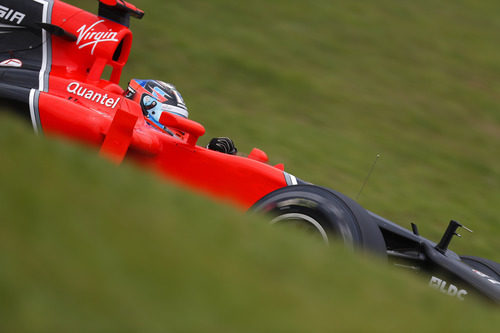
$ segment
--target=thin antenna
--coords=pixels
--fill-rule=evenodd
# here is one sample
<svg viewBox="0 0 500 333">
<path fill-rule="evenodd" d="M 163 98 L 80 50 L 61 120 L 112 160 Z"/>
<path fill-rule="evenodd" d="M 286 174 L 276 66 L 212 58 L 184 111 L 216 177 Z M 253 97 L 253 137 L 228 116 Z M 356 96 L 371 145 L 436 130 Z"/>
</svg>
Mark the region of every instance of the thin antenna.
<svg viewBox="0 0 500 333">
<path fill-rule="evenodd" d="M 376 156 L 376 157 L 373 164 L 372 163 L 371 169 L 370 169 L 368 174 L 361 188 L 356 196 L 356 201 L 357 201 L 364 188 L 368 181 L 381 155 L 379 152 Z"/>
</svg>

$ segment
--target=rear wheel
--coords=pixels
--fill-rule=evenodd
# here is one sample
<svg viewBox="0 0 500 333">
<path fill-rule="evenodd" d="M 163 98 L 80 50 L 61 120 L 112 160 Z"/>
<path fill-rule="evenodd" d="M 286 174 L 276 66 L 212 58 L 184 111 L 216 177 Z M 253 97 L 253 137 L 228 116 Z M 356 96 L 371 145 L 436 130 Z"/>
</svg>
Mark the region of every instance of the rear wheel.
<svg viewBox="0 0 500 333">
<path fill-rule="evenodd" d="M 343 242 L 346 246 L 363 249 L 385 257 L 386 253 L 385 242 L 379 228 L 364 208 L 351 199 L 340 193 L 330 189 L 312 185 L 295 185 L 282 188 L 270 193 L 258 201 L 250 210 L 271 215 L 271 224 L 280 224 L 293 225 L 317 235 L 327 244 L 336 238 Z"/>
</svg>

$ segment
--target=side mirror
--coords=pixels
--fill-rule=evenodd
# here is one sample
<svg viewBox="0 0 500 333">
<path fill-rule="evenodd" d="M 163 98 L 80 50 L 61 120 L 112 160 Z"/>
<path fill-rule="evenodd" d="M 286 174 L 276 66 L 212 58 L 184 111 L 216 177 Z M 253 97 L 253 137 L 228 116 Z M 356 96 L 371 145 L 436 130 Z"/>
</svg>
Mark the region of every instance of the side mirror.
<svg viewBox="0 0 500 333">
<path fill-rule="evenodd" d="M 187 139 L 187 143 L 193 146 L 195 145 L 199 137 L 204 135 L 205 129 L 202 125 L 194 121 L 173 114 L 168 112 L 163 112 L 159 120 L 161 124 L 170 128 L 174 128 L 186 133 L 188 135 Z"/>
</svg>

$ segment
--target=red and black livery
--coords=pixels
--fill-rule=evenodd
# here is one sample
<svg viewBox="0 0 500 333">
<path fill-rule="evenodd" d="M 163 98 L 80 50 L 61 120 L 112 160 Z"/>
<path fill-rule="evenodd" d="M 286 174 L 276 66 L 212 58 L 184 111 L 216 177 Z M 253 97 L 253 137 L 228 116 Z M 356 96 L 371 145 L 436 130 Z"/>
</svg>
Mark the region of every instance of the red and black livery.
<svg viewBox="0 0 500 333">
<path fill-rule="evenodd" d="M 122 71 L 129 57 L 133 38 L 129 26 L 130 17 L 142 18 L 143 12 L 127 2 L 106 0 L 99 1 L 99 14 L 95 15 L 58 0 L 1 0 L 0 7 L 24 14 L 21 20 L 0 19 L 0 64 L 0 98 L 23 104 L 15 108 L 30 120 L 36 132 L 60 135 L 100 147 L 101 153 L 109 156 L 118 162 L 127 157 L 156 170 L 169 178 L 247 208 L 269 192 L 288 185 L 294 178 L 285 173 L 282 168 L 268 165 L 265 153 L 256 149 L 247 157 L 222 154 L 196 145 L 198 139 L 205 131 L 202 125 L 188 119 L 166 114 L 161 120 L 169 127 L 186 133 L 185 138 L 182 142 L 168 134 L 155 129 L 145 120 L 139 104 L 127 98 L 124 89 L 119 85 Z"/>
</svg>

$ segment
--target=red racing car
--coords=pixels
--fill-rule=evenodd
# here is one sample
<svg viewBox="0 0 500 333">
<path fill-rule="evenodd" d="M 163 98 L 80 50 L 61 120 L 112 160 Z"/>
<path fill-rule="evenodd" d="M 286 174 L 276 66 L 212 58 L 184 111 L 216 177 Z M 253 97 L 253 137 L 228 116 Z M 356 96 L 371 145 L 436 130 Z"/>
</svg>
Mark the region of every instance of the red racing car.
<svg viewBox="0 0 500 333">
<path fill-rule="evenodd" d="M 130 18 L 143 18 L 144 12 L 123 0 L 99 0 L 98 15 L 93 14 L 58 0 L 0 0 L 0 99 L 12 110 L 29 120 L 36 132 L 60 136 L 98 147 L 100 153 L 119 163 L 126 158 L 154 171 L 171 180 L 213 197 L 228 200 L 243 209 L 269 213 L 273 223 L 300 224 L 319 235 L 326 243 L 334 236 L 349 246 L 365 249 L 388 259 L 396 265 L 429 274 L 429 285 L 449 295 L 462 299 L 471 292 L 475 292 L 500 305 L 500 264 L 487 259 L 469 256 L 459 256 L 447 248 L 460 223 L 451 221 L 441 241 L 437 244 L 420 236 L 414 224 L 411 231 L 366 210 L 349 198 L 333 190 L 307 183 L 284 171 L 283 165 L 269 166 L 266 154 L 255 147 L 248 156 L 237 155 L 232 141 L 226 138 L 214 138 L 207 147 L 197 145 L 198 138 L 206 132 L 202 125 L 189 119 L 182 97 L 173 85 L 154 80 L 131 80 L 127 89 L 123 89 L 119 84 L 123 68 L 127 62 L 132 47 L 132 33 L 129 28 Z M 174 161 L 183 161 L 182 166 Z"/>
</svg>

